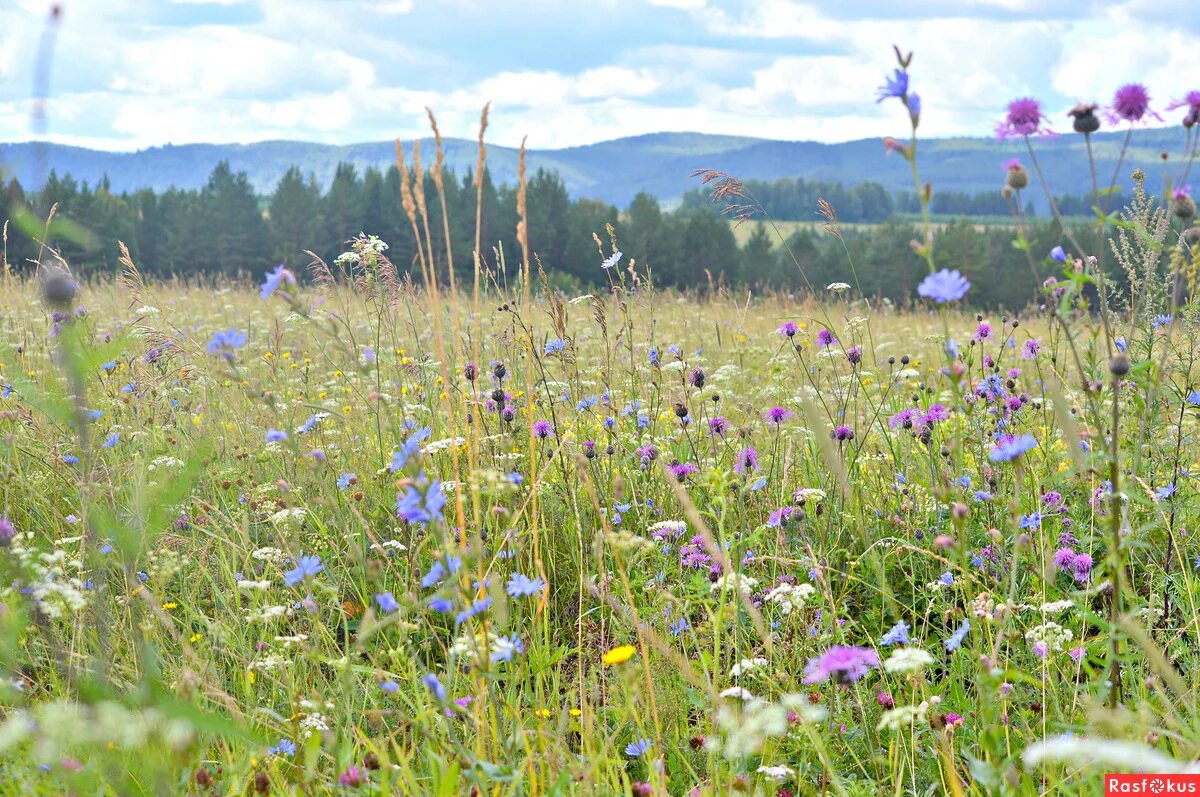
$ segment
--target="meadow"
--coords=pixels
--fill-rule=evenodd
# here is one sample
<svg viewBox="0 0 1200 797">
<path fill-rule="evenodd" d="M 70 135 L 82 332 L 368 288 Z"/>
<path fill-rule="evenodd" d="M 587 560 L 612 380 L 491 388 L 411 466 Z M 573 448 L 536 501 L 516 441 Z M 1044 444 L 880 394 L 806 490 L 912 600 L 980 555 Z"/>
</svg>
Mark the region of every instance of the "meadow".
<svg viewBox="0 0 1200 797">
<path fill-rule="evenodd" d="M 907 308 L 862 295 L 852 260 L 843 280 L 793 294 L 722 286 L 662 291 L 613 226 L 595 231 L 592 292 L 557 291 L 529 243 L 524 182 L 518 196 L 517 253 L 476 241 L 473 278 L 455 277 L 445 205 L 400 153 L 404 212 L 418 246 L 408 269 L 393 262 L 386 242 L 365 233 L 301 273 L 281 265 L 258 280 L 148 279 L 126 250 L 118 274 L 79 278 L 53 248 L 42 248 L 33 275 L 5 267 L 0 290 L 0 547 L 0 794 L 273 794 L 950 795 L 1096 793 L 1105 771 L 1195 772 L 1200 751 L 1200 551 L 1194 538 L 1199 414 L 1195 255 L 1184 194 L 1155 197 L 1137 175 L 1130 205 L 1101 218 L 1096 258 L 1075 237 L 1035 254 L 1017 224 L 1014 244 L 1027 252 L 1039 299 L 1008 311 L 971 310 L 971 282 L 957 270 L 935 268 L 932 220 L 911 256 L 927 273 Z M 908 59 L 885 89 L 906 107 L 914 139 L 897 150 L 915 165 L 919 99 L 906 91 Z M 701 174 L 717 199 L 751 202 L 733 176 Z M 1042 116 L 1016 101 L 1006 119 L 1028 140 Z M 822 234 L 842 238 L 834 207 L 821 203 Z M 440 157 L 429 172 L 440 193 Z"/>
</svg>

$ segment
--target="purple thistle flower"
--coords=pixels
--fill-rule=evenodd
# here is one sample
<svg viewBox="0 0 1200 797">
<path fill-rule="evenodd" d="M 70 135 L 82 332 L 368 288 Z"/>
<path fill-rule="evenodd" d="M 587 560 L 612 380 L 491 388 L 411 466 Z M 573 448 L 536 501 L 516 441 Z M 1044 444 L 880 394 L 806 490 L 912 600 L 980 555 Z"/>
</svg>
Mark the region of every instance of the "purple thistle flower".
<svg viewBox="0 0 1200 797">
<path fill-rule="evenodd" d="M 963 298 L 970 289 L 970 282 L 957 270 L 943 269 L 924 278 L 917 288 L 918 294 L 923 297 L 941 303 L 957 301 Z"/>
<path fill-rule="evenodd" d="M 822 328 L 818 333 L 817 338 L 818 345 L 822 347 L 828 347 L 838 342 L 830 330 Z"/>
<path fill-rule="evenodd" d="M 722 416 L 715 416 L 709 420 L 709 429 L 712 434 L 723 436 L 727 429 L 728 424 L 726 419 Z"/>
<path fill-rule="evenodd" d="M 549 421 L 543 420 L 534 422 L 532 430 L 535 436 L 541 439 L 545 439 L 553 434 L 554 430 L 552 425 Z"/>
<path fill-rule="evenodd" d="M 1020 98 L 1012 101 L 1008 104 L 1005 119 L 996 126 L 997 137 L 1001 139 L 1018 136 L 1043 135 L 1055 135 L 1048 127 L 1043 127 L 1043 122 L 1048 121 L 1042 111 L 1039 101 L 1032 98 Z"/>
<path fill-rule="evenodd" d="M 680 464 L 678 463 L 670 465 L 669 469 L 676 480 L 682 483 L 689 475 L 699 472 L 698 466 L 690 462 Z"/>
<path fill-rule="evenodd" d="M 738 475 L 742 475 L 747 471 L 753 471 L 759 469 L 758 453 L 754 447 L 748 446 L 740 451 L 734 465 L 734 470 Z"/>
<path fill-rule="evenodd" d="M 853 346 L 848 349 L 846 354 L 848 362 L 852 364 L 857 364 L 861 362 L 862 356 L 862 351 L 860 347 L 856 346 Z"/>
<path fill-rule="evenodd" d="M 1114 124 L 1124 121 L 1135 123 L 1142 121 L 1148 116 L 1161 120 L 1160 116 L 1149 109 L 1150 100 L 1148 92 L 1144 85 L 1136 83 L 1130 83 L 1121 87 L 1115 92 L 1112 106 L 1106 109 L 1109 122 Z"/>
<path fill-rule="evenodd" d="M 855 435 L 853 430 L 849 427 L 844 425 L 839 425 L 833 432 L 834 439 L 840 442 L 848 441 L 853 439 Z"/>
<path fill-rule="evenodd" d="M 1084 553 L 1076 554 L 1073 564 L 1075 580 L 1081 583 L 1085 582 L 1089 579 L 1093 565 L 1093 559 L 1091 555 Z"/>
<path fill-rule="evenodd" d="M 794 413 L 782 407 L 777 406 L 767 410 L 764 416 L 766 420 L 777 425 L 790 418 L 794 417 Z"/>
<path fill-rule="evenodd" d="M 1189 109 L 1183 121 L 1183 125 L 1188 128 L 1200 123 L 1200 90 L 1194 90 L 1188 92 L 1183 99 L 1171 103 L 1166 109 L 1169 111 L 1184 107 Z"/>
<path fill-rule="evenodd" d="M 794 321 L 786 321 L 777 329 L 778 333 L 789 338 L 793 337 L 797 334 L 799 327 Z"/>
<path fill-rule="evenodd" d="M 1073 569 L 1076 556 L 1074 550 L 1069 547 L 1063 547 L 1056 550 L 1053 559 L 1055 568 L 1060 571 L 1067 571 Z"/>
<path fill-rule="evenodd" d="M 805 671 L 804 683 L 811 684 L 831 679 L 837 683 L 849 683 L 857 681 L 880 663 L 877 651 L 869 648 L 837 645 L 830 648 L 824 653 L 808 661 Z"/>
</svg>

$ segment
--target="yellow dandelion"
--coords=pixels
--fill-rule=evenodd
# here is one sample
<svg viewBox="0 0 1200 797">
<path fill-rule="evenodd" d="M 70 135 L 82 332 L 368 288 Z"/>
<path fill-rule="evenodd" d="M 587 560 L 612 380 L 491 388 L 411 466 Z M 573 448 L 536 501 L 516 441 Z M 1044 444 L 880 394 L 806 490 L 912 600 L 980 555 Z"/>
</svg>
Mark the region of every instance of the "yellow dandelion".
<svg viewBox="0 0 1200 797">
<path fill-rule="evenodd" d="M 631 645 L 622 645 L 606 652 L 602 657 L 603 664 L 610 666 L 622 664 L 628 661 L 636 654 L 637 650 L 635 646 Z"/>
</svg>

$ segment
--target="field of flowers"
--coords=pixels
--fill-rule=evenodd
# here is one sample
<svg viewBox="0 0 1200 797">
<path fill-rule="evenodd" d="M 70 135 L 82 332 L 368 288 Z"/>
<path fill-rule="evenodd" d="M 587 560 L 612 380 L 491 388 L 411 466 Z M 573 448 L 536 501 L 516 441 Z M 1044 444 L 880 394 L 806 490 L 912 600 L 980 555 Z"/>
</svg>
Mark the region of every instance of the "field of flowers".
<svg viewBox="0 0 1200 797">
<path fill-rule="evenodd" d="M 35 279 L 5 275 L 0 286 L 0 794 L 422 794 L 801 795 L 1098 793 L 1105 771 L 1194 772 L 1200 751 L 1200 548 L 1194 538 L 1200 402 L 1194 262 L 1185 195 L 1152 197 L 1137 174 L 1134 204 L 1099 224 L 1111 270 L 1065 229 L 1063 246 L 1029 259 L 1060 274 L 1041 285 L 1041 302 L 1018 313 L 974 314 L 967 277 L 935 265 L 932 233 L 912 248 L 930 267 L 911 308 L 874 304 L 848 282 L 816 287 L 804 298 L 713 290 L 702 295 L 661 292 L 611 227 L 594 240 L 603 289 L 574 297 L 552 291 L 532 254 L 480 259 L 471 285 L 438 266 L 436 205 L 413 191 L 405 171 L 405 210 L 422 240 L 419 287 L 391 262 L 385 242 L 363 234 L 331 265 L 316 259 L 305 276 L 278 266 L 260 285 L 147 283 L 127 256 L 116 280 L 80 280 L 48 249 Z M 920 104 L 902 64 L 884 90 L 905 105 L 914 137 L 888 148 L 915 163 Z M 1027 141 L 1044 122 L 1036 102 L 1013 102 L 1005 124 Z M 750 202 L 732 176 L 699 175 L 742 216 Z M 1008 190 L 1029 185 L 1024 166 L 1007 164 Z M 835 209 L 822 204 L 825 232 L 840 237 Z"/>
</svg>

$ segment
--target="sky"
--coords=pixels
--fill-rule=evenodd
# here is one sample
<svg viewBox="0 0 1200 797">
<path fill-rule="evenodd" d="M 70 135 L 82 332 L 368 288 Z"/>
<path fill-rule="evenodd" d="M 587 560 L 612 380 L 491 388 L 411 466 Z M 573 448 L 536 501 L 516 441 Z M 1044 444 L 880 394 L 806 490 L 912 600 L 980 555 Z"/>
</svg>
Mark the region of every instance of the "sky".
<svg viewBox="0 0 1200 797">
<path fill-rule="evenodd" d="M 1105 103 L 1123 82 L 1145 82 L 1158 109 L 1200 85 L 1195 47 L 1200 21 L 1192 0 L 962 0 L 803 2 L 794 0 L 136 0 L 62 0 L 49 67 L 45 125 L 47 139 L 113 151 L 198 142 L 231 143 L 284 139 L 343 144 L 427 135 L 426 106 L 436 113 L 443 135 L 475 139 L 483 103 L 492 102 L 487 140 L 495 144 L 558 148 L 659 131 L 686 131 L 832 142 L 907 133 L 903 111 L 894 103 L 875 104 L 876 91 L 895 64 L 892 44 L 915 52 L 910 78 L 923 103 L 922 136 L 989 135 L 1008 100 L 1029 94 L 1043 99 L 1053 124 L 1068 129 L 1065 111 L 1081 99 Z M 39 47 L 44 43 L 51 0 L 0 0 L 0 141 L 30 141 Z"/>
</svg>

